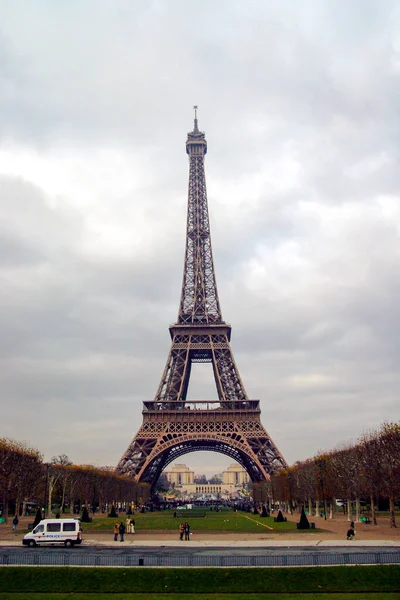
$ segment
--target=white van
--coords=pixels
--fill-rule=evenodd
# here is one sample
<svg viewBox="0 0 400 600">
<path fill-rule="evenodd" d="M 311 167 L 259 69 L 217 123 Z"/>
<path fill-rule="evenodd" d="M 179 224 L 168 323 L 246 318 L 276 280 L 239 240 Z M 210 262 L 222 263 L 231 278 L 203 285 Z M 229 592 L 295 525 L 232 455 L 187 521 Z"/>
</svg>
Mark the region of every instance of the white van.
<svg viewBox="0 0 400 600">
<path fill-rule="evenodd" d="M 82 534 L 80 520 L 69 518 L 67 519 L 44 519 L 30 532 L 25 535 L 22 541 L 23 545 L 34 547 L 40 544 L 62 544 L 68 547 L 72 547 L 76 544 L 81 544 L 82 540 Z"/>
</svg>

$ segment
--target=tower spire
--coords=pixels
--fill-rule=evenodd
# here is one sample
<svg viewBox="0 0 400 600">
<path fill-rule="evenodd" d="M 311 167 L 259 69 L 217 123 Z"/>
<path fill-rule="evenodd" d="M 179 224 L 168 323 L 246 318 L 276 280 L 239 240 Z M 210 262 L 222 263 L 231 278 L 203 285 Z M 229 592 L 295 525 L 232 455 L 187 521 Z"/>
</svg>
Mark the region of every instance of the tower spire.
<svg viewBox="0 0 400 600">
<path fill-rule="evenodd" d="M 204 132 L 198 131 L 197 114 L 197 106 L 194 106 L 195 113 L 194 130 L 188 133 L 186 145 L 186 151 L 189 156 L 189 177 L 187 223 L 186 245 L 184 271 L 178 320 L 179 323 L 196 325 L 214 323 L 222 321 L 213 261 L 205 175 L 204 158 L 207 151 L 207 144 Z"/>
<path fill-rule="evenodd" d="M 195 105 L 193 106 L 195 115 L 194 116 L 194 132 L 197 133 L 199 132 L 198 126 L 198 122 L 197 115 L 198 105 Z"/>
</svg>

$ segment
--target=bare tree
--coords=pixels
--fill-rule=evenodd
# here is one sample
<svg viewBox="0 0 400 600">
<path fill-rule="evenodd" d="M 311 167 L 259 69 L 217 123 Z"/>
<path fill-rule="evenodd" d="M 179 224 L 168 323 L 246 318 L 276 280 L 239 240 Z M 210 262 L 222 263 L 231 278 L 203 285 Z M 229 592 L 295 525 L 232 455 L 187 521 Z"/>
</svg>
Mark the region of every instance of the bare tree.
<svg viewBox="0 0 400 600">
<path fill-rule="evenodd" d="M 7 523 L 8 517 L 8 511 L 10 494 L 15 502 L 18 511 L 20 503 L 29 492 L 29 485 L 35 486 L 38 482 L 33 478 L 37 474 L 36 469 L 40 468 L 42 457 L 37 450 L 17 441 L 5 438 L 0 438 L 0 489 L 2 490 L 4 514 L 4 518 Z"/>
<path fill-rule="evenodd" d="M 59 466 L 51 463 L 46 463 L 46 479 L 47 497 L 47 501 L 46 514 L 49 515 L 51 514 L 53 494 L 61 474 Z"/>
<path fill-rule="evenodd" d="M 56 465 L 66 466 L 70 466 L 73 464 L 69 457 L 65 454 L 59 454 L 61 455 L 53 456 L 51 460 L 51 464 Z"/>
<path fill-rule="evenodd" d="M 56 486 L 59 486 L 61 495 L 60 502 L 60 509 L 63 514 L 65 507 L 65 500 L 68 483 L 71 476 L 71 470 L 67 468 L 73 464 L 70 458 L 65 454 L 60 454 L 52 457 L 51 462 L 53 475 L 58 474 L 54 482 L 54 486 L 52 489 L 52 493 Z M 51 504 L 50 491 L 50 478 L 49 480 L 49 500 Z"/>
<path fill-rule="evenodd" d="M 383 490 L 386 494 L 389 500 L 390 523 L 390 527 L 397 528 L 395 517 L 395 500 L 400 496 L 400 424 L 396 423 L 384 423 L 381 428 L 379 434 L 379 448 L 380 460 L 383 473 Z"/>
<path fill-rule="evenodd" d="M 374 525 L 377 525 L 375 506 L 375 501 L 383 487 L 383 471 L 380 458 L 379 433 L 376 431 L 370 431 L 362 436 L 360 441 L 361 453 L 361 467 L 363 475 L 365 492 L 369 496 L 371 511 L 371 519 Z"/>
<path fill-rule="evenodd" d="M 296 487 L 296 499 L 304 505 L 308 505 L 308 515 L 312 516 L 313 502 L 316 498 L 316 482 L 317 478 L 315 461 L 309 459 L 303 462 L 298 462 L 294 465 L 295 469 L 293 474 Z"/>
</svg>

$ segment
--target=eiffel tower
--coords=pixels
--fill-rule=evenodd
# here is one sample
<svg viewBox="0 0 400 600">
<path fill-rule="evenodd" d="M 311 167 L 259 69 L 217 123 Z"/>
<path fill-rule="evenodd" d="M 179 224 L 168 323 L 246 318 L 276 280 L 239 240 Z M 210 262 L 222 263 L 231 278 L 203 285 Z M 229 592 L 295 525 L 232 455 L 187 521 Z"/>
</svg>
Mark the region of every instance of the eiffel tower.
<svg viewBox="0 0 400 600">
<path fill-rule="evenodd" d="M 253 483 L 265 482 L 272 473 L 288 465 L 261 423 L 259 401 L 248 398 L 230 347 L 231 326 L 222 319 L 213 261 L 205 177 L 204 160 L 207 149 L 205 134 L 198 129 L 197 106 L 195 110 L 193 131 L 187 133 L 186 150 L 189 157 L 189 178 L 186 247 L 183 279 L 178 319 L 169 329 L 172 342 L 164 371 L 154 400 L 143 402 L 143 423 L 116 468 L 118 473 L 134 477 L 137 481 L 146 482 L 153 488 L 164 468 L 181 455 L 195 451 L 208 450 L 225 454 L 240 463 L 248 473 Z M 187 395 L 192 363 L 212 363 L 218 398 L 214 401 L 199 400 L 189 401 Z"/>
</svg>

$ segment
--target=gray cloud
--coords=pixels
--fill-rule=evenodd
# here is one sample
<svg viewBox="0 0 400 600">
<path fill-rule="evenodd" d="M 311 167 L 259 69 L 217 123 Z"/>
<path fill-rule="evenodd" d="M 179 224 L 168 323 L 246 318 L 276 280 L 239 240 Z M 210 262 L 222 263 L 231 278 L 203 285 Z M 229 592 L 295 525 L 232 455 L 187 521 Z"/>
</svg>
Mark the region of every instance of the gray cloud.
<svg viewBox="0 0 400 600">
<path fill-rule="evenodd" d="M 237 2 L 203 3 L 201 10 L 182 0 L 170 2 L 70 2 L 62 7 L 46 0 L 18 1 L 3 7 L 0 31 L 0 376 L 3 408 L 2 435 L 27 440 L 50 456 L 66 451 L 77 462 L 116 463 L 141 423 L 141 402 L 154 396 L 169 348 L 168 325 L 176 319 L 181 283 L 186 213 L 187 161 L 184 152 L 185 135 L 191 126 L 191 104 L 200 104 L 200 126 L 205 129 L 209 145 L 206 168 L 216 270 L 224 318 L 233 324 L 232 346 L 249 396 L 261 399 L 265 426 L 289 462 L 350 440 L 385 419 L 399 419 L 398 387 L 399 269 L 399 96 L 400 48 L 397 2 L 368 0 L 353 2 Z M 193 398 L 216 397 L 210 365 L 195 365 L 190 390 Z M 201 467 L 208 456 L 189 455 L 186 462 Z M 73 422 L 75 436 L 67 436 Z"/>
</svg>

